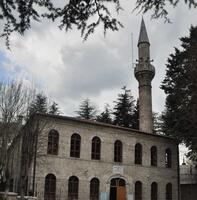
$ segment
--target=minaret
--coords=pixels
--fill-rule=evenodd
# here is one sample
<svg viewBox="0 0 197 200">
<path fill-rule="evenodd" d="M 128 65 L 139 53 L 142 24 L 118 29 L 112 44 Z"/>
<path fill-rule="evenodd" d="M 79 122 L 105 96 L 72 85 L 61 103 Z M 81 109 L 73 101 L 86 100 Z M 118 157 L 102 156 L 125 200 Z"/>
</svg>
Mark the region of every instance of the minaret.
<svg viewBox="0 0 197 200">
<path fill-rule="evenodd" d="M 152 109 L 152 105 L 151 82 L 154 77 L 155 73 L 155 69 L 153 65 L 151 65 L 150 56 L 150 45 L 145 25 L 143 18 L 142 19 L 139 38 L 138 45 L 138 58 L 139 56 L 138 62 L 134 70 L 135 76 L 139 83 L 139 114 L 140 130 L 144 132 L 152 133 L 153 131 L 153 124 Z"/>
</svg>

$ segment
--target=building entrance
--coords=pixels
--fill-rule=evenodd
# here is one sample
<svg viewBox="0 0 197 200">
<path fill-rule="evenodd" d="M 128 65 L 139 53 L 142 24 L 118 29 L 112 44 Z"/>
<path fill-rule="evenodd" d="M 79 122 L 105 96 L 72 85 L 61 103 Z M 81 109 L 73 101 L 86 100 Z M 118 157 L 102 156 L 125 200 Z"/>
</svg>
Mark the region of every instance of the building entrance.
<svg viewBox="0 0 197 200">
<path fill-rule="evenodd" d="M 110 200 L 126 200 L 126 193 L 125 180 L 120 178 L 115 178 L 111 180 L 110 187 Z"/>
</svg>

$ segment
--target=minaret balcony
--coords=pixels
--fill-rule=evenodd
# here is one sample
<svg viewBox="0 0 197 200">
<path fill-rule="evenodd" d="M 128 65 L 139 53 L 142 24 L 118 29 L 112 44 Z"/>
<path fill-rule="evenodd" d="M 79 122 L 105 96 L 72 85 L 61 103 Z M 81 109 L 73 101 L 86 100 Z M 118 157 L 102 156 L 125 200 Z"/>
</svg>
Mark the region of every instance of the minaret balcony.
<svg viewBox="0 0 197 200">
<path fill-rule="evenodd" d="M 154 77 L 155 73 L 155 67 L 149 63 L 138 63 L 134 69 L 135 76 L 137 77 L 139 73 L 140 74 L 147 74 L 151 75 L 152 79 Z"/>
</svg>

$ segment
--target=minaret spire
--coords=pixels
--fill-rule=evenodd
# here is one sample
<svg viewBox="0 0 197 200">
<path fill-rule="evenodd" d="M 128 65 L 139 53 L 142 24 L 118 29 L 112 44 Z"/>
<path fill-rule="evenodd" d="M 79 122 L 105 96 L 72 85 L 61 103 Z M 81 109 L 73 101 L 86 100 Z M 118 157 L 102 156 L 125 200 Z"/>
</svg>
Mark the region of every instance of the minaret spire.
<svg viewBox="0 0 197 200">
<path fill-rule="evenodd" d="M 149 43 L 150 45 L 148 35 L 146 29 L 145 23 L 143 17 L 142 18 L 141 25 L 139 38 L 138 43 L 138 47 L 140 43 Z"/>
<path fill-rule="evenodd" d="M 136 79 L 138 80 L 139 84 L 139 112 L 140 130 L 145 132 L 152 133 L 153 131 L 152 107 L 152 101 L 151 86 L 151 82 L 154 77 L 155 73 L 155 69 L 153 65 L 151 65 L 150 58 L 150 44 L 147 33 L 145 24 L 143 19 L 142 17 L 140 32 L 138 43 L 138 63 L 137 63 L 134 71 Z"/>
</svg>

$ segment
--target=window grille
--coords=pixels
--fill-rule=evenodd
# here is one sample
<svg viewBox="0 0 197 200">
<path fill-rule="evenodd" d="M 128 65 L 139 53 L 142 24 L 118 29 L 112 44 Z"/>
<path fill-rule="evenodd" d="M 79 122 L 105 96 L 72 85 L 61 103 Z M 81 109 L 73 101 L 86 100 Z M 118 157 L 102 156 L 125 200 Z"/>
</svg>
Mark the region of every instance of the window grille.
<svg viewBox="0 0 197 200">
<path fill-rule="evenodd" d="M 68 185 L 68 200 L 78 200 L 78 193 L 79 179 L 75 176 L 73 176 L 69 178 Z"/>
<path fill-rule="evenodd" d="M 44 196 L 44 200 L 55 200 L 56 198 L 55 199 L 56 195 L 56 179 L 55 175 L 51 174 L 48 174 L 45 179 L 45 187 Z"/>
<path fill-rule="evenodd" d="M 122 162 L 122 142 L 119 140 L 117 140 L 114 144 L 114 162 Z"/>
<path fill-rule="evenodd" d="M 135 164 L 142 164 L 142 145 L 139 143 L 138 142 L 135 146 Z"/>
<path fill-rule="evenodd" d="M 101 142 L 100 138 L 96 137 L 95 136 L 92 140 L 92 147 L 91 158 L 96 160 L 100 160 L 100 156 L 101 146 Z"/>
<path fill-rule="evenodd" d="M 76 134 L 74 134 L 71 136 L 70 151 L 70 157 L 74 157 L 79 158 L 80 156 L 80 147 L 81 139 L 80 135 Z"/>
<path fill-rule="evenodd" d="M 48 145 L 47 154 L 56 155 L 58 155 L 58 151 L 59 139 L 59 133 L 55 130 L 51 130 L 48 135 Z"/>
<path fill-rule="evenodd" d="M 99 200 L 99 180 L 97 178 L 93 178 L 90 182 L 90 200 Z"/>
</svg>

